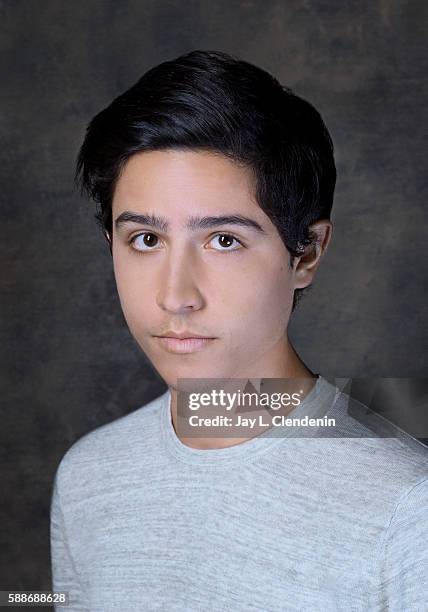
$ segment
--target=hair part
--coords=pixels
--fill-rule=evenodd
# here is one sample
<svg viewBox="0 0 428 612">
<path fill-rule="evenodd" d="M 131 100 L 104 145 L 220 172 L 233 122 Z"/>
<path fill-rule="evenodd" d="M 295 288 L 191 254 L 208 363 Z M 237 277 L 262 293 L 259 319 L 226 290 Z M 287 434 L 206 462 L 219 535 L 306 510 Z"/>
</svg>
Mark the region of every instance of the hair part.
<svg viewBox="0 0 428 612">
<path fill-rule="evenodd" d="M 112 240 L 112 204 L 116 183 L 129 157 L 139 152 L 172 149 L 211 151 L 251 169 L 255 178 L 255 196 L 259 205 L 276 227 L 290 255 L 290 267 L 317 239 L 308 226 L 320 219 L 330 219 L 336 178 L 333 143 L 320 114 L 310 103 L 296 95 L 266 71 L 236 57 L 217 51 L 196 50 L 172 60 L 166 61 L 148 70 L 137 82 L 91 120 L 77 158 L 75 180 L 81 190 L 97 203 L 96 221 Z M 309 288 L 295 289 L 292 311 Z"/>
</svg>

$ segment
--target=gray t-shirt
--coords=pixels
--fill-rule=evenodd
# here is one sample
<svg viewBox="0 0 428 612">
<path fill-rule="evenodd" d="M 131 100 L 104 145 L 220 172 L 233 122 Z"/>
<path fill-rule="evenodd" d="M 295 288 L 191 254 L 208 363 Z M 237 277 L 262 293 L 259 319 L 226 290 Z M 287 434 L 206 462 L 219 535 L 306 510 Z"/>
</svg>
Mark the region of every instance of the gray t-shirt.
<svg viewBox="0 0 428 612">
<path fill-rule="evenodd" d="M 400 430 L 390 438 L 384 419 L 350 408 L 350 398 L 320 375 L 315 386 L 292 415 L 328 416 L 336 419 L 335 432 L 318 437 L 304 428 L 275 428 L 275 435 L 262 435 L 227 448 L 195 449 L 182 443 L 171 423 L 169 391 L 147 405 L 80 438 L 63 457 L 56 474 L 51 504 L 51 541 L 53 588 L 70 593 L 69 612 L 150 611 L 210 612 L 229 611 L 351 611 L 426 612 L 428 608 L 428 448 Z"/>
</svg>

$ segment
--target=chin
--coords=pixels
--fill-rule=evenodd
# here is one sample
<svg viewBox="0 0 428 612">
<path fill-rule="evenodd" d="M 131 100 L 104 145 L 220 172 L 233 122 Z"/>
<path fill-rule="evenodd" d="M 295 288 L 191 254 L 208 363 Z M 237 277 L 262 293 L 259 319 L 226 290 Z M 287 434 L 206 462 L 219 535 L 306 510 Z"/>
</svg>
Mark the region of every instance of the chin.
<svg viewBox="0 0 428 612">
<path fill-rule="evenodd" d="M 184 387 L 189 386 L 182 383 L 184 382 L 179 383 L 179 379 L 208 379 L 227 378 L 226 374 L 213 367 L 204 367 L 203 364 L 190 364 L 187 366 L 166 370 L 161 368 L 157 370 L 160 375 L 167 385 L 174 388 L 178 388 L 185 391 Z"/>
</svg>

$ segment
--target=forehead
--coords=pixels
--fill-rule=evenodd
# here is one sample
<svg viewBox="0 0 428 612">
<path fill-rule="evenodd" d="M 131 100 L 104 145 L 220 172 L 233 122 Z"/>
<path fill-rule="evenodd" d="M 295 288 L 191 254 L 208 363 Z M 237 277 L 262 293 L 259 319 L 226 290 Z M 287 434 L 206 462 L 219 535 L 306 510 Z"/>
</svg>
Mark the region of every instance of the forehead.
<svg viewBox="0 0 428 612">
<path fill-rule="evenodd" d="M 231 205 L 235 211 L 250 211 L 264 218 L 264 214 L 256 202 L 254 176 L 250 169 L 239 165 L 219 154 L 203 151 L 164 150 L 143 152 L 134 155 L 127 161 L 117 182 L 113 202 L 113 209 L 116 215 L 127 208 L 162 211 L 172 214 L 187 214 L 191 212 L 230 212 Z"/>
</svg>

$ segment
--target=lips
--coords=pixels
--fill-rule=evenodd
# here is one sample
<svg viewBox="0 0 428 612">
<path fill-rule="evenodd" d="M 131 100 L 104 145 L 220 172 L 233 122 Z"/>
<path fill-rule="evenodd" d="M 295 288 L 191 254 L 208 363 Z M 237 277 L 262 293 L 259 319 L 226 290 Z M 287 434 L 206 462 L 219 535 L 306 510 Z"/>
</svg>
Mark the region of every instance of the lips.
<svg viewBox="0 0 428 612">
<path fill-rule="evenodd" d="M 157 336 L 156 338 L 160 345 L 168 352 L 182 354 L 191 353 L 201 351 L 215 341 L 215 338 L 213 338 L 198 336 L 179 337 L 173 336 Z"/>
<path fill-rule="evenodd" d="M 205 335 L 192 332 L 185 330 L 181 332 L 176 332 L 169 330 L 161 334 L 159 334 L 159 337 L 168 337 L 181 339 L 194 338 L 213 338 L 211 337 L 205 336 Z"/>
</svg>

